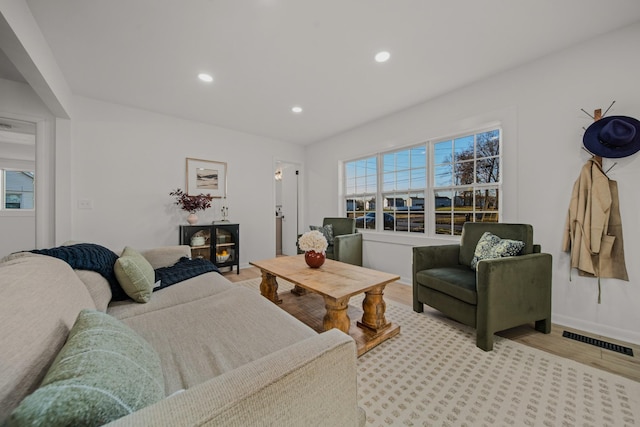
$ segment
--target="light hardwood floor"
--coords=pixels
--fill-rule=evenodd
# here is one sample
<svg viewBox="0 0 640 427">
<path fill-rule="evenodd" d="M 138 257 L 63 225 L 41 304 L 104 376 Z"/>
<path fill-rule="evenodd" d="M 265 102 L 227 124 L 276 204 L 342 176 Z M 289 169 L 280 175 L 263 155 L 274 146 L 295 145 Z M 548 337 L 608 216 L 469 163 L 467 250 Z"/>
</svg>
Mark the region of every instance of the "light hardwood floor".
<svg viewBox="0 0 640 427">
<path fill-rule="evenodd" d="M 498 335 L 547 352 L 626 377 L 636 381 L 640 381 L 640 345 L 631 344 L 616 340 L 553 324 L 551 334 L 543 334 L 534 330 L 532 325 L 525 325 L 498 333 Z M 633 357 L 567 338 L 562 336 L 565 330 L 622 346 L 629 347 L 633 350 Z M 385 298 L 407 305 L 412 307 L 412 287 L 407 285 L 398 283 L 392 283 L 385 288 Z M 235 271 L 223 273 L 230 281 L 237 282 L 260 277 L 260 272 L 256 267 L 242 268 L 238 275 Z M 425 306 L 425 311 L 433 309 Z"/>
</svg>

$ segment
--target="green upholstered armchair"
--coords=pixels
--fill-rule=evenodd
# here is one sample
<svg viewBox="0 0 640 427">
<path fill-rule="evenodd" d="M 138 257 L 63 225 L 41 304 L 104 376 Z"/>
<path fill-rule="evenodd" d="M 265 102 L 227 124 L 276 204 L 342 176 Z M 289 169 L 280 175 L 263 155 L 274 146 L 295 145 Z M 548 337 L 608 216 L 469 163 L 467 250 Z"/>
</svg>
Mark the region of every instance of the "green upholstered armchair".
<svg viewBox="0 0 640 427">
<path fill-rule="evenodd" d="M 355 222 L 355 219 L 342 217 L 328 217 L 323 220 L 323 226 L 330 224 L 332 225 L 334 240 L 333 244 L 328 246 L 326 253 L 326 257 L 330 259 L 355 265 L 362 266 L 362 234 L 358 233 Z M 297 252 L 302 253 L 299 248 Z"/>
<path fill-rule="evenodd" d="M 476 345 L 487 352 L 493 349 L 493 333 L 535 321 L 535 330 L 549 334 L 551 326 L 552 255 L 540 252 L 540 246 L 533 243 L 533 227 L 527 224 L 481 223 L 464 223 L 460 244 L 419 247 L 413 247 L 413 309 L 417 312 L 423 312 L 423 304 L 433 307 L 453 319 L 476 329 Z M 477 272 L 470 267 L 477 243 L 486 230 L 501 238 L 522 241 L 526 243 L 518 256 L 481 260 L 477 265 Z"/>
</svg>

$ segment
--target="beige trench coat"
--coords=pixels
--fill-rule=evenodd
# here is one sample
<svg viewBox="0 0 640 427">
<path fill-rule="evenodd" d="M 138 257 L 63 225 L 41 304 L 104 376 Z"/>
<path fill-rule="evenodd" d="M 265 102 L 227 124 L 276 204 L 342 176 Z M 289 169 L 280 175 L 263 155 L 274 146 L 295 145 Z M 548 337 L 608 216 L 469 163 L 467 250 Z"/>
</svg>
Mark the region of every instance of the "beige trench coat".
<svg viewBox="0 0 640 427">
<path fill-rule="evenodd" d="M 577 268 L 581 276 L 615 278 L 628 281 L 628 277 L 624 257 L 622 226 L 619 206 L 617 182 L 609 179 L 603 171 L 599 163 L 592 158 L 588 160 L 581 170 L 580 175 L 574 185 L 568 211 L 562 245 L 563 251 L 571 251 L 571 268 Z"/>
</svg>

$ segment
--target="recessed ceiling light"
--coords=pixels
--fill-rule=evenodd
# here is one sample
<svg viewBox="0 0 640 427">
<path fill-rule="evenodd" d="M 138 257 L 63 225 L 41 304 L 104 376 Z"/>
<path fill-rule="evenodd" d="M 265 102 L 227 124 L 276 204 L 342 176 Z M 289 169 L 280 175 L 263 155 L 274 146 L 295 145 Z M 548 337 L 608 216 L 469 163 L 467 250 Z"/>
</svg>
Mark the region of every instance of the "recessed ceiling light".
<svg viewBox="0 0 640 427">
<path fill-rule="evenodd" d="M 375 56 L 375 60 L 380 63 L 388 61 L 390 58 L 390 53 L 387 51 L 380 51 L 382 52 L 378 52 Z"/>
<path fill-rule="evenodd" d="M 205 82 L 209 83 L 213 81 L 213 76 L 209 75 L 211 74 L 204 73 L 200 73 L 198 76 L 199 79 Z"/>
<path fill-rule="evenodd" d="M 293 113 L 298 114 L 302 113 L 303 110 L 302 107 L 296 105 L 291 108 L 291 110 Z"/>
</svg>

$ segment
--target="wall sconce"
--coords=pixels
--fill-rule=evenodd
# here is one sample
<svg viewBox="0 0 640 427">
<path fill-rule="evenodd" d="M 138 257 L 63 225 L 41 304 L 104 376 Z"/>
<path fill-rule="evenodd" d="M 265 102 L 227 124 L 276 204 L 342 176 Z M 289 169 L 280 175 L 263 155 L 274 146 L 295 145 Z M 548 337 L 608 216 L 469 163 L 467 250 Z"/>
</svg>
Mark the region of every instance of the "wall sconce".
<svg viewBox="0 0 640 427">
<path fill-rule="evenodd" d="M 282 179 L 282 171 L 283 170 L 279 169 L 275 171 L 275 180 L 277 181 L 281 181 Z"/>
</svg>

